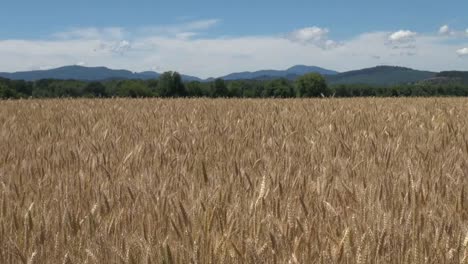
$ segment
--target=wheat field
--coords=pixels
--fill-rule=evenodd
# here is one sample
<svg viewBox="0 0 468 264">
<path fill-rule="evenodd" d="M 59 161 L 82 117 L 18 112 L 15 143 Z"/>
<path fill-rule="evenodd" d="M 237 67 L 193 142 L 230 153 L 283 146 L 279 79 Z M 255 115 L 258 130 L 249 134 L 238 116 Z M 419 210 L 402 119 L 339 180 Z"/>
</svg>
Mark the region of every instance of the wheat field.
<svg viewBox="0 0 468 264">
<path fill-rule="evenodd" d="M 362 98 L 358 99 L 265 100 L 190 99 L 26 100 L 0 102 L 0 263 L 318 263 L 468 263 L 468 213 L 466 187 L 468 183 L 468 99 L 380 99 Z"/>
</svg>

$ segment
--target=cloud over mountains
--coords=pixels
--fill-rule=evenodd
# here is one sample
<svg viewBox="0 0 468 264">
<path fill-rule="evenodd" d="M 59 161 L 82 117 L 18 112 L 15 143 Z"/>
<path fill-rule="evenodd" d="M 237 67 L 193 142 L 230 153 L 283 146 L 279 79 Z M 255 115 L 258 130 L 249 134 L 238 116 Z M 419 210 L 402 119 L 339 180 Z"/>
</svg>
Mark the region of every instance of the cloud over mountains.
<svg viewBox="0 0 468 264">
<path fill-rule="evenodd" d="M 222 21 L 218 19 L 207 19 L 178 23 L 180 24 L 151 26 L 131 29 L 118 27 L 100 28 L 75 28 L 47 36 L 41 39 L 0 39 L 0 71 L 13 71 L 49 68 L 78 63 L 89 66 L 108 66 L 114 68 L 126 68 L 135 71 L 141 71 L 158 68 L 160 71 L 175 70 L 202 77 L 218 76 L 231 72 L 269 68 L 283 68 L 289 65 L 300 64 L 318 65 L 343 71 L 356 68 L 363 68 L 380 64 L 397 65 L 431 70 L 454 69 L 468 69 L 468 30 L 457 30 L 445 25 L 431 33 L 415 32 L 410 29 L 397 29 L 391 32 L 385 31 L 363 32 L 346 39 L 333 39 L 333 29 L 315 26 L 311 26 L 271 35 L 256 35 L 236 36 L 209 34 L 215 29 L 222 28 Z"/>
</svg>

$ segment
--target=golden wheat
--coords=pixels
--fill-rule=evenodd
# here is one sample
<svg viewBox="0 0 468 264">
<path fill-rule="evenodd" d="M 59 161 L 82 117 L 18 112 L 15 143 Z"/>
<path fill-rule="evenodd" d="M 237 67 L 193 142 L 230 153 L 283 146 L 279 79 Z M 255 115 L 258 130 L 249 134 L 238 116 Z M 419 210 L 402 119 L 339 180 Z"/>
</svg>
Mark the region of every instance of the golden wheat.
<svg viewBox="0 0 468 264">
<path fill-rule="evenodd" d="M 467 261 L 467 224 L 468 214 L 466 192 L 468 181 L 468 99 L 361 99 L 268 100 L 150 99 L 68 100 L 27 100 L 0 101 L 0 263 L 462 263 Z"/>
</svg>

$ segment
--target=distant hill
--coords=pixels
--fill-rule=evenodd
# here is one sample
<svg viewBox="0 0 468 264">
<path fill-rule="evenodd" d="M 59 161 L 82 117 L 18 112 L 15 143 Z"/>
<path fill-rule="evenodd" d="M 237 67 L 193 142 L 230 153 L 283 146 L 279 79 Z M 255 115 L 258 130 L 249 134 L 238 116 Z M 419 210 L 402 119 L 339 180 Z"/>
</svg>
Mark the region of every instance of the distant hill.
<svg viewBox="0 0 468 264">
<path fill-rule="evenodd" d="M 416 70 L 408 68 L 391 66 L 378 66 L 376 67 L 346 72 L 333 75 L 325 76 L 330 84 L 363 84 L 387 86 L 392 85 L 413 83 L 434 77 L 438 74 L 434 72 Z"/>
<path fill-rule="evenodd" d="M 279 78 L 284 78 L 293 81 L 297 79 L 299 77 L 303 75 L 295 74 L 288 74 L 283 76 L 277 77 L 279 76 L 273 76 L 265 75 L 259 76 L 248 80 L 250 80 L 265 81 L 278 79 Z"/>
<path fill-rule="evenodd" d="M 36 81 L 42 79 L 78 80 L 83 81 L 98 81 L 116 79 L 141 79 L 143 80 L 159 78 L 160 74 L 156 72 L 148 71 L 146 72 L 136 73 L 126 70 L 116 70 L 103 67 L 94 67 L 72 66 L 66 66 L 54 69 L 8 73 L 0 73 L 0 77 L 16 80 Z M 182 75 L 182 77 L 185 81 L 202 80 L 192 76 Z"/>
<path fill-rule="evenodd" d="M 283 78 L 294 79 L 305 74 L 310 73 L 318 73 L 324 75 L 334 75 L 338 73 L 338 72 L 314 66 L 297 65 L 285 70 L 263 70 L 252 72 L 244 72 L 234 73 L 221 77 L 222 79 L 227 80 L 265 80 L 279 78 Z"/>
<path fill-rule="evenodd" d="M 453 77 L 435 77 L 427 79 L 417 82 L 417 84 L 424 85 L 455 85 L 462 84 L 464 83 L 462 79 L 461 78 Z"/>
<path fill-rule="evenodd" d="M 444 72 L 437 73 L 435 77 L 423 80 L 419 82 L 419 84 L 426 85 L 451 85 L 464 84 L 468 84 L 468 71 L 442 71 Z"/>
<path fill-rule="evenodd" d="M 309 73 L 318 73 L 324 75 L 329 84 L 363 84 L 383 86 L 412 83 L 431 84 L 463 83 L 468 84 L 468 72 L 458 71 L 449 71 L 437 73 L 433 72 L 416 70 L 408 68 L 391 66 L 381 66 L 339 73 L 335 71 L 313 66 L 296 65 L 286 70 L 263 70 L 252 72 L 242 72 L 230 74 L 219 78 L 226 80 L 269 80 L 283 78 L 294 80 L 303 75 Z M 66 66 L 54 69 L 8 73 L 0 73 L 0 77 L 16 80 L 20 80 L 33 81 L 43 79 L 75 80 L 86 81 L 94 81 L 134 79 L 146 80 L 159 78 L 160 73 L 149 71 L 135 73 L 127 70 L 117 70 L 101 67 Z M 213 81 L 214 77 L 204 80 L 194 76 L 182 75 L 183 81 Z"/>
<path fill-rule="evenodd" d="M 444 71 L 437 74 L 438 79 L 439 78 L 445 78 L 453 81 L 457 81 L 466 84 L 468 84 L 468 71 Z"/>
</svg>

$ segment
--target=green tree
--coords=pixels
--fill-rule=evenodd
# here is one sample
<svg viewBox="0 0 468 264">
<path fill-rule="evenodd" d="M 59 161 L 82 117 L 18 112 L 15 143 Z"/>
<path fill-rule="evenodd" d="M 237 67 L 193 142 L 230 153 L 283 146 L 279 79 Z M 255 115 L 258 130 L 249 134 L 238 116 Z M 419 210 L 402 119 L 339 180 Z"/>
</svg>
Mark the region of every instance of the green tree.
<svg viewBox="0 0 468 264">
<path fill-rule="evenodd" d="M 11 88 L 21 97 L 28 97 L 32 95 L 32 92 L 33 88 L 32 83 L 24 81 L 25 80 L 20 80 L 18 81 L 12 81 L 11 84 L 12 85 Z"/>
<path fill-rule="evenodd" d="M 9 98 L 15 98 L 16 96 L 16 95 L 15 91 L 11 89 L 11 88 L 4 84 L 0 83 L 0 98 L 4 99 Z"/>
<path fill-rule="evenodd" d="M 263 91 L 263 96 L 266 97 L 284 98 L 293 97 L 294 95 L 294 88 L 291 84 L 290 81 L 284 78 L 279 78 L 281 79 L 276 79 L 268 82 L 266 85 L 265 89 Z"/>
<path fill-rule="evenodd" d="M 151 91 L 153 94 L 157 94 L 158 85 L 159 81 L 158 79 L 148 79 L 150 80 L 146 80 L 145 83 Z"/>
<path fill-rule="evenodd" d="M 203 91 L 201 83 L 197 81 L 193 81 L 186 84 L 186 92 L 188 96 L 193 97 L 202 97 L 203 95 Z"/>
<path fill-rule="evenodd" d="M 159 78 L 157 90 L 157 94 L 160 96 L 165 97 L 182 97 L 187 95 L 184 84 L 182 81 L 182 79 L 180 74 L 176 72 L 164 72 Z"/>
<path fill-rule="evenodd" d="M 330 94 L 326 81 L 322 75 L 315 73 L 309 73 L 297 79 L 296 84 L 296 97 L 315 97 L 326 96 Z"/>
<path fill-rule="evenodd" d="M 215 80 L 212 87 L 212 96 L 215 97 L 227 97 L 228 95 L 228 90 L 225 81 L 222 79 L 219 78 Z"/>
<path fill-rule="evenodd" d="M 243 97 L 244 87 L 243 81 L 230 81 L 227 86 L 229 97 L 237 97 L 235 98 Z"/>
<path fill-rule="evenodd" d="M 334 87 L 333 91 L 336 97 L 350 97 L 352 95 L 349 87 L 343 84 L 341 84 L 339 85 Z"/>
<path fill-rule="evenodd" d="M 53 97 L 55 96 L 51 88 L 51 83 L 52 85 L 53 80 L 49 79 L 41 79 L 43 80 L 36 81 L 34 84 L 34 88 L 32 93 L 33 97 L 42 98 L 46 98 Z"/>
<path fill-rule="evenodd" d="M 90 82 L 84 89 L 85 96 L 86 95 L 90 95 L 94 97 L 107 97 L 106 88 L 101 82 Z"/>
<path fill-rule="evenodd" d="M 128 81 L 123 81 L 119 86 L 117 91 L 117 95 L 121 97 L 130 97 L 134 98 L 143 97 L 148 97 L 152 96 L 151 90 L 142 82 L 140 81 L 136 81 L 130 80 Z"/>
</svg>

